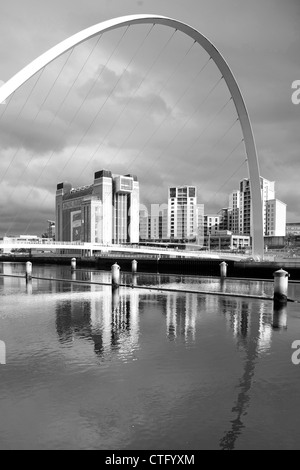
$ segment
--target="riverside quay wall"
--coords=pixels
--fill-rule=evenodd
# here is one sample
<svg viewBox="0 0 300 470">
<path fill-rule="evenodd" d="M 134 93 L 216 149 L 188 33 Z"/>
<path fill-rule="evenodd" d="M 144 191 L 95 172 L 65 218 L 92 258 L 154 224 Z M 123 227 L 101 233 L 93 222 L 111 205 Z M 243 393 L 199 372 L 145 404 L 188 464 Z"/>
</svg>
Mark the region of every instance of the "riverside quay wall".
<svg viewBox="0 0 300 470">
<path fill-rule="evenodd" d="M 112 265 L 117 262 L 120 266 L 122 271 L 127 272 L 131 272 L 132 268 L 132 260 L 136 259 L 138 262 L 137 272 L 144 273 L 180 274 L 202 276 L 219 276 L 221 259 L 194 259 L 150 258 L 137 256 L 125 257 L 116 255 L 112 256 L 86 258 L 77 256 L 77 269 L 85 268 L 89 268 L 97 270 L 110 270 Z M 292 259 L 273 262 L 265 261 L 261 262 L 253 261 L 234 261 L 226 260 L 228 277 L 256 279 L 273 279 L 273 272 L 281 268 L 288 271 L 292 280 L 300 280 L 300 258 L 298 261 Z M 71 261 L 74 256 L 60 256 L 50 255 L 52 256 L 33 254 L 35 255 L 13 255 L 0 257 L 0 262 L 6 262 L 25 263 L 30 260 L 33 264 L 46 264 L 69 265 L 71 270 Z"/>
</svg>

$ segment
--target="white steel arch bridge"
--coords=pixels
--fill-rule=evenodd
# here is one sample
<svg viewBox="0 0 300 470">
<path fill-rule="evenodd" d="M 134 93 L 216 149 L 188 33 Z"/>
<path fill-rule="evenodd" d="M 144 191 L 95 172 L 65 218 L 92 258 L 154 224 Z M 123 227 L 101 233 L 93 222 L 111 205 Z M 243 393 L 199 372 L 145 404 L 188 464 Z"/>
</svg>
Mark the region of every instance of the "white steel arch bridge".
<svg viewBox="0 0 300 470">
<path fill-rule="evenodd" d="M 238 116 L 241 125 L 246 152 L 251 186 L 252 202 L 252 236 L 253 254 L 262 258 L 264 253 L 263 224 L 262 202 L 260 184 L 260 177 L 259 166 L 255 142 L 251 125 L 246 105 L 238 84 L 229 66 L 224 58 L 218 50 L 207 38 L 194 28 L 180 21 L 171 18 L 155 15 L 133 15 L 114 19 L 101 23 L 86 29 L 72 36 L 54 47 L 39 57 L 19 72 L 4 84 L 0 88 L 0 103 L 2 103 L 27 81 L 50 63 L 68 51 L 91 38 L 112 30 L 122 27 L 140 24 L 159 24 L 180 31 L 190 37 L 206 51 L 217 66 L 225 81 L 232 97 Z"/>
</svg>

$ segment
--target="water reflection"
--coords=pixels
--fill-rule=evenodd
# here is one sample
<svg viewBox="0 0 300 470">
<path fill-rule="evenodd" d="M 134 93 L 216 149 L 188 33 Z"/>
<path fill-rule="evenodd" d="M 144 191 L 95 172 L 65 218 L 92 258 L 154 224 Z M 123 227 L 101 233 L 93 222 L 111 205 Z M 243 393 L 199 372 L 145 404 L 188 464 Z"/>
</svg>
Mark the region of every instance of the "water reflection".
<svg viewBox="0 0 300 470">
<path fill-rule="evenodd" d="M 184 289 L 188 290 L 216 292 L 231 293 L 235 293 L 253 296 L 273 296 L 273 286 L 271 282 L 267 282 L 252 280 L 243 280 L 239 281 L 229 278 L 210 278 L 194 277 L 175 275 L 149 274 L 138 274 L 137 280 L 139 286 L 156 286 L 176 288 L 180 285 Z M 123 274 L 123 280 L 129 284 L 131 283 L 131 276 Z"/>
<path fill-rule="evenodd" d="M 168 339 L 172 341 L 181 336 L 187 341 L 191 340 L 195 342 L 196 326 L 196 318 L 199 311 L 199 305 L 201 301 L 199 297 L 193 294 L 177 295 L 171 294 L 167 294 L 165 298 L 165 309 L 166 319 L 167 335 Z"/>
<path fill-rule="evenodd" d="M 78 284 L 72 284 L 70 288 L 72 293 L 81 292 L 84 286 L 84 291 L 92 294 L 81 299 L 77 297 L 73 299 L 58 301 L 56 307 L 56 327 L 60 342 L 65 346 L 71 346 L 75 339 L 81 339 L 93 342 L 96 355 L 101 359 L 106 358 L 116 351 L 125 361 L 130 358 L 139 345 L 139 293 L 133 290 L 126 290 L 113 289 L 109 286 L 102 286 L 99 291 L 99 286 L 93 284 L 85 286 Z M 97 282 L 98 274 L 88 273 L 84 277 L 85 281 Z M 104 278 L 102 272 L 100 281 L 109 283 L 110 279 L 109 272 Z M 60 289 L 64 289 L 63 284 L 60 282 Z M 79 273 L 81 280 L 83 274 Z"/>
<path fill-rule="evenodd" d="M 246 352 L 246 358 L 244 364 L 244 372 L 238 386 L 239 392 L 237 399 L 232 411 L 235 417 L 231 422 L 231 427 L 219 443 L 222 450 L 234 450 L 238 438 L 241 434 L 245 426 L 243 423 L 243 419 L 247 414 L 247 410 L 250 405 L 250 393 L 255 370 L 255 366 L 257 361 L 258 355 L 257 346 L 255 340 L 250 340 Z"/>
<path fill-rule="evenodd" d="M 65 356 L 75 364 L 83 365 L 80 371 L 89 369 L 91 359 L 95 359 L 91 377 L 91 395 L 94 395 L 94 377 L 105 369 L 111 371 L 112 376 L 107 386 L 109 401 L 114 388 L 109 389 L 109 383 L 115 387 L 114 363 L 135 361 L 138 352 L 144 348 L 147 352 L 147 373 L 152 370 L 153 375 L 149 381 L 144 377 L 141 385 L 143 362 L 142 354 L 135 367 L 116 369 L 124 372 L 123 380 L 129 382 L 129 392 L 118 409 L 118 417 L 129 401 L 135 390 L 139 390 L 135 397 L 146 396 L 151 410 L 148 415 L 143 403 L 140 413 L 145 417 L 145 429 L 154 415 L 155 404 L 158 418 L 152 428 L 152 438 L 160 432 L 162 408 L 170 406 L 166 421 L 166 428 L 173 429 L 172 416 L 180 416 L 179 429 L 184 429 L 183 434 L 193 427 L 193 435 L 204 434 L 199 422 L 208 423 L 209 428 L 215 408 L 214 393 L 218 393 L 218 402 L 224 398 L 214 433 L 218 440 L 215 445 L 225 450 L 234 450 L 246 426 L 246 416 L 251 403 L 251 393 L 257 364 L 266 354 L 270 355 L 278 330 L 285 335 L 287 326 L 287 306 L 273 310 L 273 302 L 240 298 L 192 294 L 183 292 L 162 294 L 133 288 L 114 290 L 109 286 L 56 282 L 52 280 L 36 280 L 26 286 L 25 279 L 0 278 L 0 282 L 4 292 L 20 293 L 26 302 L 26 295 L 41 295 L 40 302 L 51 303 L 49 322 L 53 327 L 53 311 L 55 315 L 55 328 L 49 328 L 55 335 L 55 344 L 52 348 L 66 349 Z M 70 267 L 41 267 L 40 275 L 47 277 L 110 283 L 110 273 L 95 273 L 78 271 L 71 274 Z M 222 395 L 222 378 L 211 378 L 210 374 L 220 370 L 211 358 L 213 349 L 220 340 L 219 352 L 225 358 L 229 351 L 239 373 L 238 378 L 231 370 L 232 363 L 228 362 L 228 372 L 226 378 L 232 391 L 228 398 Z M 182 425 L 182 404 L 189 393 L 194 396 L 195 412 L 194 422 Z M 217 290 L 227 291 L 231 286 L 232 280 L 207 280 L 207 286 L 215 285 Z M 128 277 L 128 285 L 133 285 L 147 282 L 147 276 Z M 6 265 L 6 273 L 20 273 L 20 266 Z M 161 285 L 170 281 L 170 276 L 158 276 L 155 281 Z M 253 282 L 252 291 L 261 292 L 261 286 Z M 127 430 L 132 422 L 132 414 L 123 426 Z M 92 416 L 101 405 L 100 400 L 95 403 Z M 226 418 L 227 426 L 219 433 L 220 425 Z M 191 399 L 183 413 L 188 414 L 191 407 Z M 176 399 L 181 411 L 176 414 Z M 157 373 L 157 361 L 163 372 Z M 27 302 L 27 308 L 31 308 L 31 297 Z M 162 335 L 156 343 L 155 333 Z M 115 398 L 114 408 L 119 406 Z M 166 388 L 165 401 L 162 393 Z M 131 407 L 133 411 L 138 398 Z M 169 398 L 174 393 L 174 402 Z M 104 407 L 100 413 L 107 413 Z M 155 382 L 155 390 L 150 388 Z M 153 284 L 152 276 L 148 283 Z M 80 408 L 83 399 L 80 395 Z M 182 381 L 181 388 L 176 386 Z M 30 314 L 26 320 L 30 323 Z M 186 354 L 185 360 L 180 360 Z M 36 347 L 40 350 L 39 342 Z"/>
<path fill-rule="evenodd" d="M 32 295 L 33 293 L 33 287 L 32 280 L 28 280 L 27 282 L 26 280 L 26 292 L 28 295 Z"/>
<path fill-rule="evenodd" d="M 287 305 L 281 305 L 281 306 L 277 304 L 277 305 L 274 306 L 273 321 L 273 329 L 278 330 L 282 330 L 280 329 L 286 330 L 287 328 Z"/>
<path fill-rule="evenodd" d="M 287 314 L 287 310 L 286 306 L 279 309 L 274 308 L 272 313 L 269 302 L 261 302 L 260 304 L 248 302 L 240 299 L 230 301 L 231 305 L 230 311 L 224 304 L 224 312 L 228 320 L 233 333 L 237 340 L 237 345 L 244 350 L 245 356 L 243 367 L 243 373 L 238 385 L 239 392 L 234 406 L 232 410 L 233 417 L 230 428 L 225 434 L 220 443 L 221 450 L 234 450 L 236 445 L 237 440 L 245 427 L 243 420 L 247 415 L 247 411 L 250 405 L 251 393 L 251 389 L 255 372 L 255 367 L 259 359 L 271 349 L 272 337 L 273 331 L 277 329 L 286 328 Z M 224 298 L 223 303 L 227 303 Z M 232 307 L 234 302 L 235 308 Z"/>
<path fill-rule="evenodd" d="M 2 275 L 7 276 L 9 277 L 2 277 L 0 278 L 1 286 L 5 287 L 6 291 L 12 288 L 15 289 L 19 289 L 20 292 L 24 290 L 25 282 L 25 264 L 24 267 L 23 271 L 24 277 L 24 279 L 18 278 L 12 276 L 19 275 L 20 275 L 20 264 L 18 263 L 0 263 L 0 274 L 4 274 Z"/>
<path fill-rule="evenodd" d="M 138 278 L 137 274 L 133 274 L 132 277 L 132 286 L 137 286 L 138 284 Z"/>
</svg>

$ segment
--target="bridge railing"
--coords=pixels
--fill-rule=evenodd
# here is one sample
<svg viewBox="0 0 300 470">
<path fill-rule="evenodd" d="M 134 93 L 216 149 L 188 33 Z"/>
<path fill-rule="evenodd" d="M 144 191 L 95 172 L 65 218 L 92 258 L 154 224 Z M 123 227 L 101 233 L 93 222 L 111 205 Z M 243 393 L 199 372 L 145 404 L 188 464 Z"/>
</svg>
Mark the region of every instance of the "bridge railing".
<svg viewBox="0 0 300 470">
<path fill-rule="evenodd" d="M 99 250 L 112 248 L 115 250 L 119 248 L 124 252 L 124 249 L 134 251 L 134 250 L 143 251 L 151 251 L 158 252 L 165 251 L 177 253 L 178 252 L 186 253 L 189 250 L 174 250 L 173 248 L 165 247 L 160 247 L 133 245 L 111 244 L 89 243 L 78 241 L 71 242 L 57 241 L 52 241 L 47 239 L 43 239 L 27 240 L 1 240 L 0 245 L 29 245 L 40 245 L 63 246 L 67 246 L 84 247 L 87 249 Z"/>
<path fill-rule="evenodd" d="M 181 250 L 165 247 L 152 247 L 136 245 L 110 245 L 86 243 L 78 241 L 72 242 L 61 242 L 51 241 L 47 239 L 41 239 L 39 240 L 13 240 L 15 241 L 4 240 L 0 241 L 0 247 L 4 248 L 8 246 L 12 249 L 24 246 L 32 248 L 46 246 L 56 249 L 63 249 L 62 246 L 66 249 L 78 249 L 83 250 L 98 251 L 103 253 L 116 252 L 132 254 L 149 254 L 153 253 L 153 256 L 162 256 L 167 255 L 171 256 L 188 258 L 189 257 L 201 258 L 206 257 L 230 259 L 234 259 L 234 260 L 247 258 L 249 256 L 244 254 L 218 251 L 199 251 Z"/>
<path fill-rule="evenodd" d="M 29 240 L 31 239 L 27 240 L 13 240 L 15 241 L 7 240 L 2 240 L 0 241 L 0 245 L 29 245 L 27 244 L 36 245 L 56 245 L 58 246 L 63 245 L 68 246 L 66 245 L 79 246 L 84 246 L 84 242 L 59 242 L 53 241 L 46 239 Z"/>
</svg>

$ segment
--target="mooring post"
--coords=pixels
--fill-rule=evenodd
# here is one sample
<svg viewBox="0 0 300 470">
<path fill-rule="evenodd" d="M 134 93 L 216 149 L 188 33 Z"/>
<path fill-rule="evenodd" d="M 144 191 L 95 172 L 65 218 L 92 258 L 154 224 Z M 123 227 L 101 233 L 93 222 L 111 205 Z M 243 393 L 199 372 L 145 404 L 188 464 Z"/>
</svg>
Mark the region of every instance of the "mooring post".
<svg viewBox="0 0 300 470">
<path fill-rule="evenodd" d="M 228 265 L 224 260 L 220 265 L 220 274 L 221 278 L 226 278 L 227 276 L 227 269 Z"/>
<path fill-rule="evenodd" d="M 71 261 L 71 270 L 74 271 L 76 270 L 76 265 L 77 261 L 76 258 L 72 258 Z"/>
<path fill-rule="evenodd" d="M 32 264 L 31 262 L 27 262 L 26 265 L 26 282 L 28 282 L 32 280 Z"/>
<path fill-rule="evenodd" d="M 120 283 L 120 266 L 116 263 L 111 267 L 112 281 L 112 287 L 114 288 L 119 287 Z"/>
<path fill-rule="evenodd" d="M 132 263 L 132 273 L 135 274 L 137 273 L 138 262 L 135 260 L 133 260 Z"/>
<path fill-rule="evenodd" d="M 281 269 L 273 273 L 274 279 L 274 303 L 277 304 L 286 304 L 288 299 L 288 280 L 290 276 L 289 273 L 282 269 Z"/>
</svg>

